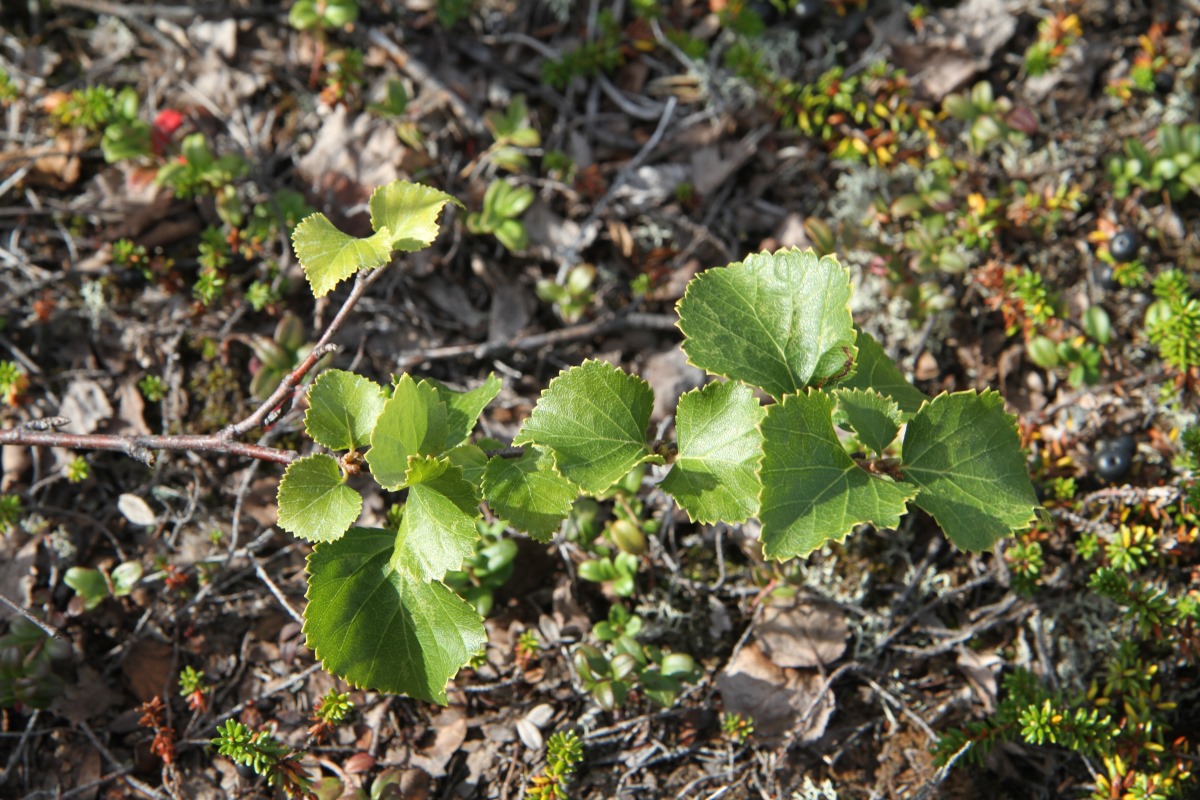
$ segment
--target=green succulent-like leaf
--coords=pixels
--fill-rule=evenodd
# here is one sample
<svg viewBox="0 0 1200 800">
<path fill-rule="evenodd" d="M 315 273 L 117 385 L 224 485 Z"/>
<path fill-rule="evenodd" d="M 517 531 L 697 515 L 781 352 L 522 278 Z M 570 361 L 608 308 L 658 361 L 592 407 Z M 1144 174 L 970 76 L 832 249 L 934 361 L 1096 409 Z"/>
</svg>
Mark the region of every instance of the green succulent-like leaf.
<svg viewBox="0 0 1200 800">
<path fill-rule="evenodd" d="M 874 390 L 850 389 L 840 389 L 833 392 L 838 402 L 839 414 L 856 434 L 861 442 L 876 453 L 882 455 L 884 451 L 893 441 L 898 433 L 901 420 L 900 410 L 896 402 Z"/>
<path fill-rule="evenodd" d="M 386 401 L 371 436 L 371 449 L 365 456 L 373 476 L 383 488 L 394 491 L 405 486 L 405 478 L 409 468 L 409 457 L 415 455 L 436 455 L 443 452 L 448 436 L 448 415 L 446 406 L 435 387 L 425 381 L 416 382 L 407 373 L 397 381 L 391 398 Z"/>
<path fill-rule="evenodd" d="M 570 368 L 552 380 L 514 440 L 515 445 L 534 444 L 553 451 L 557 470 L 590 494 L 599 494 L 610 487 L 639 463 L 662 460 L 647 447 L 646 432 L 653 403 L 653 392 L 646 382 L 604 361 L 585 361 L 582 365 Z"/>
<path fill-rule="evenodd" d="M 297 460 L 289 464 L 279 485 L 277 494 L 279 527 L 309 542 L 327 542 L 339 539 L 361 514 L 362 497 L 346 484 L 337 461 L 329 455 L 315 454 Z"/>
<path fill-rule="evenodd" d="M 902 469 L 906 480 L 920 488 L 915 503 L 934 517 L 951 541 L 962 550 L 977 552 L 987 549 L 998 540 L 1028 526 L 1033 520 L 1038 501 L 1030 480 L 1014 417 L 1004 412 L 1001 395 L 991 391 L 980 394 L 970 391 L 940 395 L 927 403 L 907 424 L 902 451 Z"/>
<path fill-rule="evenodd" d="M 372 227 L 376 231 L 388 231 L 384 238 L 390 249 L 411 252 L 423 249 L 429 246 L 437 236 L 440 228 L 438 218 L 446 203 L 462 204 L 452 196 L 427 186 L 398 180 L 376 189 L 369 200 Z"/>
<path fill-rule="evenodd" d="M 306 431 L 310 437 L 331 450 L 350 450 L 369 445 L 372 431 L 387 399 L 382 387 L 363 376 L 340 370 L 327 370 L 319 376 L 308 392 L 309 407 L 305 416 Z"/>
<path fill-rule="evenodd" d="M 711 373 L 733 378 L 761 388 L 775 398 L 848 374 L 856 354 L 854 330 L 849 309 L 850 285 L 848 273 L 832 255 L 818 258 L 814 252 L 792 249 L 751 255 L 745 261 L 705 271 L 692 280 L 678 305 L 679 327 L 685 337 L 683 348 L 692 363 Z"/>
<path fill-rule="evenodd" d="M 488 503 L 495 513 L 514 527 L 529 534 L 539 541 L 546 542 L 570 512 L 573 502 L 578 496 L 578 488 L 554 469 L 552 456 L 531 447 L 518 458 L 510 459 L 499 456 L 491 458 L 483 477 L 483 492 Z"/>
<path fill-rule="evenodd" d="M 336 287 L 338 283 L 360 271 L 385 265 L 390 261 L 392 249 L 389 245 L 391 234 L 387 228 L 379 229 L 371 237 L 356 238 L 337 229 L 325 215 L 317 213 L 306 218 L 296 226 L 292 236 L 293 246 L 315 297 L 320 298 Z"/>
<path fill-rule="evenodd" d="M 479 535 L 474 522 L 481 515 L 478 508 L 479 498 L 475 487 L 463 479 L 461 469 L 452 465 L 448 458 L 439 459 L 432 456 L 413 456 L 404 482 L 409 488 L 407 501 L 397 534 L 391 562 L 392 567 L 422 581 L 440 580 L 447 571 L 459 569 L 464 559 L 472 553 Z"/>
<path fill-rule="evenodd" d="M 91 610 L 99 605 L 110 596 L 108 583 L 104 576 L 99 570 L 76 566 L 68 569 L 64 575 L 64 583 L 83 599 L 85 610 Z"/>
<path fill-rule="evenodd" d="M 475 610 L 441 582 L 420 581 L 390 565 L 394 534 L 387 530 L 354 528 L 339 541 L 318 545 L 308 559 L 309 587 L 304 629 L 308 645 L 327 669 L 357 687 L 407 695 L 432 702 L 446 704 L 446 684 L 487 642 L 482 619 Z"/>
<path fill-rule="evenodd" d="M 765 556 L 782 559 L 809 554 L 831 540 L 841 541 L 858 524 L 871 523 L 880 528 L 896 527 L 908 501 L 916 495 L 915 488 L 869 474 L 855 463 L 840 444 L 832 422 L 833 399 L 822 392 L 784 396 L 783 402 L 769 407 L 763 424 L 764 454 L 761 472 L 762 490 L 760 515 Z"/>
<path fill-rule="evenodd" d="M 483 410 L 499 394 L 503 383 L 491 372 L 485 382 L 474 389 L 465 392 L 454 390 L 435 380 L 427 380 L 437 391 L 439 396 L 446 405 L 448 434 L 445 448 L 450 449 L 467 440 L 474 429 Z"/>
<path fill-rule="evenodd" d="M 758 429 L 766 413 L 749 388 L 734 382 L 713 383 L 683 395 L 678 404 L 676 421 L 679 443 L 679 451 L 671 470 L 660 485 L 672 495 L 693 521 L 706 523 L 743 521 L 757 513 L 760 488 L 757 472 L 762 456 L 762 435 Z"/>
<path fill-rule="evenodd" d="M 917 411 L 928 398 L 908 381 L 895 363 L 886 353 L 878 341 L 868 333 L 859 330 L 857 339 L 858 353 L 855 373 L 838 382 L 839 387 L 850 389 L 872 389 L 895 401 L 906 417 Z"/>
</svg>

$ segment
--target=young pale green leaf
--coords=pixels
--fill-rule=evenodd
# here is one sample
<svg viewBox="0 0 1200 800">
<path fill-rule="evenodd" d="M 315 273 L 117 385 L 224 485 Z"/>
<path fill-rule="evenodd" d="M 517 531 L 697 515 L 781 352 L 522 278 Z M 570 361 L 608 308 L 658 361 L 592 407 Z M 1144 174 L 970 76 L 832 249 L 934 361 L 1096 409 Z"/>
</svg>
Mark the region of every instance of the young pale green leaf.
<svg viewBox="0 0 1200 800">
<path fill-rule="evenodd" d="M 466 557 L 472 554 L 478 533 L 474 522 L 479 516 L 477 488 L 463 480 L 461 469 L 452 466 L 448 458 L 439 459 L 432 456 L 415 456 L 410 459 L 411 467 L 404 481 L 409 490 L 390 563 L 392 567 L 422 581 L 440 580 L 447 571 L 458 569 Z"/>
<path fill-rule="evenodd" d="M 758 428 L 766 413 L 749 387 L 731 381 L 709 384 L 701 389 L 685 393 L 678 403 L 676 423 L 680 450 L 670 472 L 659 485 L 672 495 L 693 521 L 706 523 L 743 521 L 757 513 L 760 488 L 757 472 L 762 456 L 762 435 Z"/>
<path fill-rule="evenodd" d="M 854 330 L 849 309 L 850 287 L 848 273 L 832 255 L 818 258 L 814 252 L 794 249 L 751 255 L 745 261 L 706 271 L 693 278 L 678 305 L 679 327 L 686 338 L 682 346 L 691 363 L 711 373 L 732 378 L 759 387 L 777 399 L 811 385 L 819 385 L 852 369 L 856 352 Z"/>
<path fill-rule="evenodd" d="M 356 238 L 337 229 L 324 214 L 316 213 L 306 218 L 296 226 L 292 236 L 293 246 L 315 297 L 322 297 L 344 280 L 362 270 L 380 267 L 390 262 L 392 250 L 389 246 L 391 233 L 385 228 L 366 238 Z"/>
<path fill-rule="evenodd" d="M 961 549 L 974 552 L 984 551 L 1002 538 L 1027 527 L 1033 520 L 1038 503 L 1020 444 L 1014 417 L 1004 412 L 1002 398 L 997 392 L 942 394 L 927 403 L 909 422 L 903 442 L 901 467 L 906 480 L 920 488 L 914 503 L 932 515 L 952 542 Z"/>
<path fill-rule="evenodd" d="M 403 487 L 409 467 L 409 457 L 415 455 L 434 455 L 442 453 L 448 437 L 447 409 L 435 387 L 425 381 L 416 382 L 407 373 L 397 381 L 391 398 L 386 401 L 371 436 L 371 448 L 365 456 L 372 474 L 382 487 L 393 491 Z"/>
<path fill-rule="evenodd" d="M 395 535 L 387 530 L 354 528 L 339 541 L 318 545 L 308 559 L 309 587 L 304 629 L 307 643 L 327 669 L 357 687 L 406 695 L 433 702 L 446 704 L 446 683 L 487 643 L 483 621 L 473 608 L 440 582 L 419 581 L 389 565 Z"/>
<path fill-rule="evenodd" d="M 781 559 L 806 555 L 832 540 L 841 541 L 858 524 L 871 523 L 880 528 L 896 527 L 916 489 L 868 474 L 852 460 L 840 443 L 832 423 L 833 399 L 824 393 L 814 393 L 785 396 L 781 403 L 768 407 L 763 425 L 764 455 L 761 472 L 763 489 L 759 518 L 762 524 L 761 536 L 766 557 Z"/>
<path fill-rule="evenodd" d="M 873 390 L 851 389 L 838 389 L 833 393 L 837 400 L 840 415 L 855 433 L 864 445 L 880 455 L 895 438 L 899 430 L 901 420 L 899 407 L 895 401 Z"/>
<path fill-rule="evenodd" d="M 277 494 L 279 527 L 309 542 L 328 542 L 340 538 L 359 516 L 362 506 L 362 499 L 358 492 L 346 485 L 337 461 L 329 455 L 317 454 L 299 459 L 289 464 L 279 485 Z"/>
<path fill-rule="evenodd" d="M 491 372 L 485 382 L 474 389 L 464 392 L 454 390 L 435 380 L 427 379 L 428 383 L 434 386 L 447 409 L 448 434 L 445 448 L 448 450 L 467 440 L 474 429 L 483 410 L 499 394 L 503 383 Z"/>
<path fill-rule="evenodd" d="M 309 407 L 305 416 L 305 428 L 310 437 L 331 450 L 356 449 L 370 444 L 371 434 L 386 402 L 386 395 L 382 387 L 363 376 L 340 370 L 327 370 L 319 376 L 308 392 Z"/>
<path fill-rule="evenodd" d="M 928 398 L 907 380 L 876 339 L 866 332 L 858 330 L 857 344 L 858 348 L 857 366 L 854 374 L 838 382 L 839 387 L 850 389 L 872 389 L 895 401 L 906 417 L 916 412 Z"/>
<path fill-rule="evenodd" d="M 546 542 L 568 514 L 574 501 L 579 495 L 578 488 L 554 470 L 552 457 L 547 453 L 530 447 L 519 458 L 509 459 L 499 456 L 491 458 L 483 477 L 482 485 L 485 498 L 496 514 L 517 529 L 529 534 L 539 541 Z"/>
<path fill-rule="evenodd" d="M 428 247 L 437 236 L 439 231 L 438 217 L 446 203 L 462 204 L 452 196 L 430 187 L 401 180 L 397 180 L 376 189 L 369 200 L 372 228 L 378 232 L 387 231 L 386 241 L 391 250 L 413 252 Z"/>
<path fill-rule="evenodd" d="M 650 451 L 646 441 L 646 432 L 653 403 L 653 392 L 646 382 L 606 362 L 589 360 L 562 373 L 551 382 L 514 440 L 515 445 L 533 444 L 553 450 L 558 471 L 590 494 L 600 494 L 640 463 L 651 461 L 658 463 L 661 459 Z"/>
</svg>

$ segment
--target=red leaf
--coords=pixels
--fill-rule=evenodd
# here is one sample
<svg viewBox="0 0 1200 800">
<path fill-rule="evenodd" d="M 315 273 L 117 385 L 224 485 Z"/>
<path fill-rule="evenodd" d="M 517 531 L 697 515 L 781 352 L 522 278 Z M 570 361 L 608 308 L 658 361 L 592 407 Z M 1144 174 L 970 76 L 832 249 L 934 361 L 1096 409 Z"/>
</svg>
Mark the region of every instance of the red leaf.
<svg viewBox="0 0 1200 800">
<path fill-rule="evenodd" d="M 173 109 L 165 109 L 156 114 L 151 133 L 151 144 L 153 152 L 157 155 L 161 155 L 169 144 L 174 133 L 182 124 L 184 120 L 183 113 Z"/>
</svg>

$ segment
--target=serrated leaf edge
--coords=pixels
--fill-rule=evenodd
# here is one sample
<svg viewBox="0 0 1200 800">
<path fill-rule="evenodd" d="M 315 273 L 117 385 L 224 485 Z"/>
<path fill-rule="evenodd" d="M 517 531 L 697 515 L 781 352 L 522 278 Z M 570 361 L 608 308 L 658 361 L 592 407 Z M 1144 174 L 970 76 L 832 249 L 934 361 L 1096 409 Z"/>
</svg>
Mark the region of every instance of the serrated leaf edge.
<svg viewBox="0 0 1200 800">
<path fill-rule="evenodd" d="M 846 309 L 850 314 L 856 342 L 858 333 L 849 299 L 853 297 L 854 287 L 850 270 L 842 264 L 834 253 L 818 255 L 813 247 L 801 251 L 799 247 L 794 246 L 790 248 L 780 248 L 774 251 L 763 250 L 758 253 L 773 256 L 779 253 L 796 251 L 802 254 L 812 253 L 819 260 L 827 258 L 834 262 L 846 275 L 849 289 Z M 745 265 L 745 257 L 741 260 L 722 266 L 712 267 L 694 275 L 685 288 L 684 295 L 677 300 L 674 308 L 676 315 L 674 325 L 679 331 L 685 344 L 689 338 L 682 328 L 683 319 L 680 309 L 683 303 L 696 284 L 696 280 L 706 273 Z M 680 349 L 684 352 L 686 364 L 709 375 L 740 383 L 770 395 L 765 388 L 734 377 L 722 372 L 707 369 L 694 363 L 681 342 Z M 839 380 L 854 374 L 857 368 L 857 347 L 855 343 L 855 362 L 848 373 Z M 756 254 L 751 252 L 746 258 Z"/>
</svg>

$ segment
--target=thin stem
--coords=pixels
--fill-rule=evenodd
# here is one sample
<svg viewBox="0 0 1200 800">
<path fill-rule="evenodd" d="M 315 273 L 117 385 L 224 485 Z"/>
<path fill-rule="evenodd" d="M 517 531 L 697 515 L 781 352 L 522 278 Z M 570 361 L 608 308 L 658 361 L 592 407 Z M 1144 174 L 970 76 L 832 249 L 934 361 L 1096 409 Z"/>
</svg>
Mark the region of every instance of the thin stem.
<svg viewBox="0 0 1200 800">
<path fill-rule="evenodd" d="M 45 429 L 66 424 L 67 420 L 57 417 L 40 423 L 34 420 L 24 425 L 0 431 L 0 445 L 50 446 L 86 450 L 100 450 L 120 452 L 149 465 L 155 462 L 154 450 L 166 450 L 221 453 L 288 465 L 299 457 L 299 452 L 235 441 L 239 437 L 264 424 L 275 410 L 280 407 L 320 359 L 336 347 L 329 342 L 345 322 L 350 312 L 366 291 L 383 273 L 383 267 L 365 273 L 360 272 L 350 293 L 306 359 L 283 379 L 272 395 L 244 419 L 210 435 L 130 435 L 78 434 Z"/>
<path fill-rule="evenodd" d="M 35 616 L 27 609 L 22 605 L 19 604 L 0 591 L 0 601 L 15 611 L 49 635 L 62 640 L 67 641 L 67 637 L 59 630 L 53 626 Z"/>
<path fill-rule="evenodd" d="M 281 405 L 317 362 L 321 358 L 330 351 L 330 341 L 344 323 L 350 312 L 369 287 L 374 282 L 383 274 L 384 268 L 379 268 L 358 273 L 354 286 L 341 307 L 308 356 L 299 366 L 285 377 L 271 396 L 246 418 L 225 428 L 217 435 L 225 439 L 234 439 L 263 424 L 270 414 Z"/>
<path fill-rule="evenodd" d="M 153 450 L 183 450 L 201 452 L 225 453 L 283 464 L 289 464 L 300 456 L 297 452 L 228 440 L 220 434 L 204 435 L 136 435 L 77 434 L 64 432 L 30 430 L 19 427 L 0 431 L 0 445 L 22 445 L 60 447 L 84 450 L 100 450 L 120 452 L 149 465 L 154 463 Z"/>
</svg>

